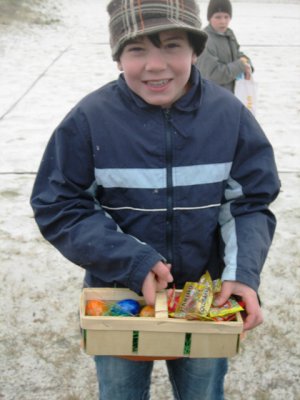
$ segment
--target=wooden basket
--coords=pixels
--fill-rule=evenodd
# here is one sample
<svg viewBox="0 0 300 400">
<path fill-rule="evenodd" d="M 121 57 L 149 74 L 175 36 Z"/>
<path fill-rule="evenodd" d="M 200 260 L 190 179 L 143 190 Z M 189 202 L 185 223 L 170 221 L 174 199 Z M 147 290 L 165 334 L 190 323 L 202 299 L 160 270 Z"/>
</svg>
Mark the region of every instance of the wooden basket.
<svg viewBox="0 0 300 400">
<path fill-rule="evenodd" d="M 129 358 L 138 360 L 147 359 L 164 359 L 181 357 L 204 358 L 232 357 L 238 353 L 240 338 L 243 327 L 241 315 L 237 314 L 236 320 L 227 322 L 193 321 L 172 318 L 168 318 L 167 291 L 157 293 L 155 308 L 155 317 L 85 316 L 85 309 L 86 301 L 93 299 L 103 300 L 111 303 L 128 298 L 137 300 L 141 305 L 145 304 L 144 299 L 130 290 L 115 288 L 87 288 L 82 291 L 80 303 L 80 322 L 83 334 L 83 347 L 88 355 L 102 355 L 125 356 Z"/>
</svg>

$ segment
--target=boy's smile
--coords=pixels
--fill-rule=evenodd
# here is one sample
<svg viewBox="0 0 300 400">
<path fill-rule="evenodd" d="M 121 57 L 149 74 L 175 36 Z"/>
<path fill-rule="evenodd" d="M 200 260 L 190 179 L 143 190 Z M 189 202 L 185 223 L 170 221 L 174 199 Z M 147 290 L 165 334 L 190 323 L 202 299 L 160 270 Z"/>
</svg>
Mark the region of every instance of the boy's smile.
<svg viewBox="0 0 300 400">
<path fill-rule="evenodd" d="M 146 83 L 149 87 L 149 89 L 151 89 L 159 91 L 163 89 L 170 81 L 171 80 L 165 79 L 164 80 L 152 81 L 154 80 L 149 81 L 145 81 L 145 85 Z"/>
<path fill-rule="evenodd" d="M 181 97 L 185 94 L 188 89 L 188 82 L 191 71 L 191 65 L 195 62 L 197 57 L 189 43 L 186 32 L 176 29 L 159 33 L 160 43 L 159 47 L 153 44 L 147 36 L 140 37 L 128 43 L 124 48 L 118 64 L 120 70 L 124 70 L 124 76 L 127 83 L 130 88 L 145 101 L 150 104 L 168 108 Z"/>
</svg>

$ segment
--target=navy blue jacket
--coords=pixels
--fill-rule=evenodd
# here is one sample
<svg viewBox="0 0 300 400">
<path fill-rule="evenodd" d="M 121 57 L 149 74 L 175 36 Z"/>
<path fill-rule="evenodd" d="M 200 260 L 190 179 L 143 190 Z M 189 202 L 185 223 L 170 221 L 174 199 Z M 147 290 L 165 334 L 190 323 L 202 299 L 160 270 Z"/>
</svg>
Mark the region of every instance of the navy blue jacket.
<svg viewBox="0 0 300 400">
<path fill-rule="evenodd" d="M 147 104 L 127 87 L 123 76 L 90 94 L 77 104 L 56 129 L 48 144 L 38 172 L 31 199 L 36 221 L 44 237 L 50 242 L 68 259 L 86 269 L 86 283 L 91 286 L 125 286 L 139 293 L 145 276 L 158 260 L 164 260 L 172 264 L 172 271 L 177 288 L 182 287 L 186 281 L 196 281 L 208 269 L 214 278 L 221 277 L 225 280 L 237 280 L 257 290 L 259 283 L 259 276 L 274 234 L 275 220 L 267 205 L 277 197 L 280 186 L 271 145 L 253 116 L 231 93 L 208 81 L 201 80 L 198 70 L 192 67 L 191 90 L 168 110 Z"/>
</svg>

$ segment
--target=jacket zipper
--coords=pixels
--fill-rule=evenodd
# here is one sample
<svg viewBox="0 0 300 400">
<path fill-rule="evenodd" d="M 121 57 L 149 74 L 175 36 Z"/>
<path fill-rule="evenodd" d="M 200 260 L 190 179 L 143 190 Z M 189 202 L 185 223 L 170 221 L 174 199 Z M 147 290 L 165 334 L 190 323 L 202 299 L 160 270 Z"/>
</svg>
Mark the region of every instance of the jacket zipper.
<svg viewBox="0 0 300 400">
<path fill-rule="evenodd" d="M 173 245 L 173 178 L 172 174 L 173 160 L 173 150 L 172 131 L 172 127 L 170 121 L 170 109 L 164 110 L 164 114 L 166 122 L 166 188 L 167 202 L 166 225 L 166 234 L 167 256 L 167 262 L 172 264 L 173 258 L 172 243 Z"/>
</svg>

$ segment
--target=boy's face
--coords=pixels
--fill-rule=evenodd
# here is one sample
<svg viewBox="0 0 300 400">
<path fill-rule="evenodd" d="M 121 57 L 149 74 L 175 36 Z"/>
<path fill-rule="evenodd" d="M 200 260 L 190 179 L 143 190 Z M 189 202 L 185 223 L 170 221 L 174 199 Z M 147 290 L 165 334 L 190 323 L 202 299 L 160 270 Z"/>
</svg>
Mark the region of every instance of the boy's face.
<svg viewBox="0 0 300 400">
<path fill-rule="evenodd" d="M 139 37 L 125 45 L 121 55 L 118 64 L 119 69 L 124 71 L 124 77 L 129 87 L 133 91 L 149 104 L 168 108 L 188 91 L 188 81 L 190 76 L 192 64 L 196 61 L 197 57 L 188 40 L 187 33 L 182 30 L 175 29 L 159 33 L 161 44 L 159 48 L 152 43 L 147 36 Z"/>
<path fill-rule="evenodd" d="M 213 29 L 218 32 L 223 33 L 227 31 L 231 19 L 230 15 L 227 13 L 222 12 L 218 12 L 213 14 L 210 20 L 210 23 Z"/>
</svg>

